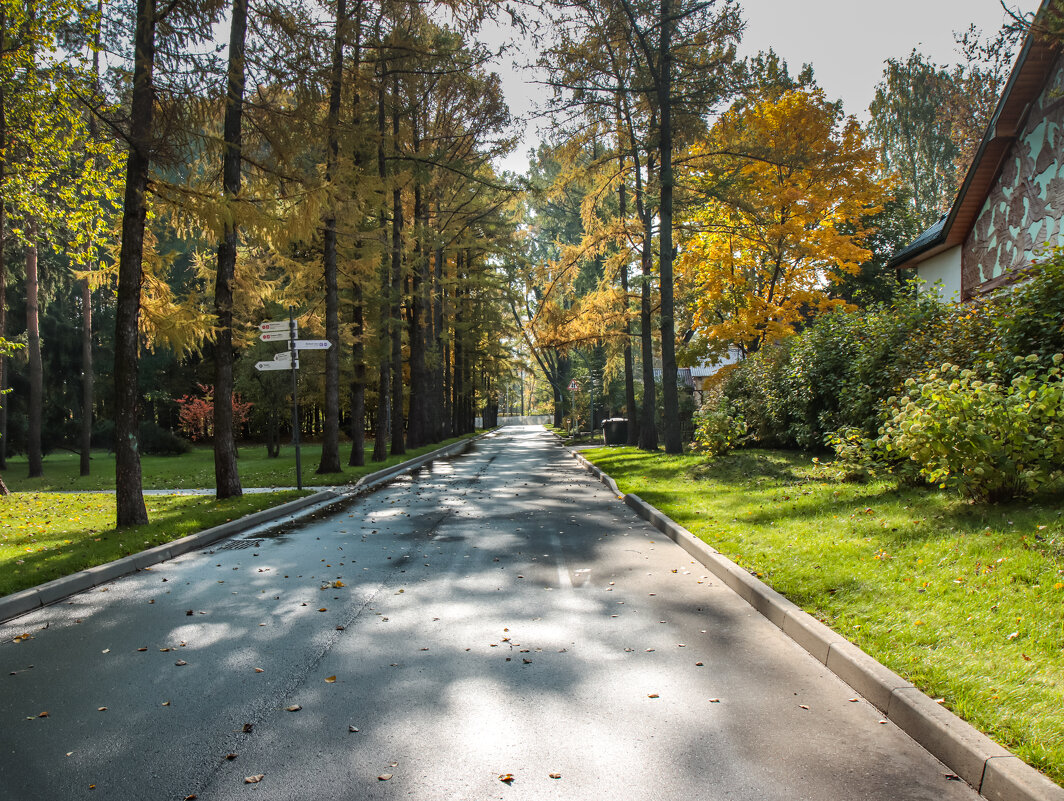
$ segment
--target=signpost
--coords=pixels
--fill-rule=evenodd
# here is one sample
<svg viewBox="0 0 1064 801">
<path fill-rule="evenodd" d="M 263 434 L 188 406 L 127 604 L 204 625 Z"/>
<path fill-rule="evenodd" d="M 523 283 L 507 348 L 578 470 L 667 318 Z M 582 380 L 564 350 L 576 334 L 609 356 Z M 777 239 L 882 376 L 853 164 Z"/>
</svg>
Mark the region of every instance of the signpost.
<svg viewBox="0 0 1064 801">
<path fill-rule="evenodd" d="M 288 332 L 292 330 L 292 325 L 291 321 L 285 320 L 280 321 L 263 322 L 258 325 L 260 332 L 268 332 L 283 331 Z M 298 329 L 296 326 L 295 330 L 298 334 Z"/>
<path fill-rule="evenodd" d="M 274 341 L 284 341 L 296 338 L 292 331 L 274 331 L 267 331 L 260 333 L 260 339 L 267 342 Z"/>
<path fill-rule="evenodd" d="M 330 340 L 298 340 L 298 329 L 294 316 L 294 307 L 289 306 L 289 320 L 263 322 L 259 324 L 260 339 L 267 342 L 287 342 L 288 349 L 275 354 L 273 360 L 256 362 L 255 367 L 257 371 L 269 371 L 290 370 L 292 385 L 292 420 L 293 444 L 295 449 L 297 488 L 302 491 L 300 432 L 297 371 L 300 365 L 297 354 L 298 350 L 328 350 L 331 346 Z"/>
</svg>

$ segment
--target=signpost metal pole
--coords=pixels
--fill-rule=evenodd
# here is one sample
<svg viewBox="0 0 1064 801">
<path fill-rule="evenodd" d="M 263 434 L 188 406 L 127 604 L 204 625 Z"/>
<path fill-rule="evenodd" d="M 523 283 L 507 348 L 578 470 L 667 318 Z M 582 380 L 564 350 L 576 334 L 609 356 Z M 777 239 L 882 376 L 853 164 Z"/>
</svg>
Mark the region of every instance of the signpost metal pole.
<svg viewBox="0 0 1064 801">
<path fill-rule="evenodd" d="M 297 360 L 296 353 L 296 326 L 294 318 L 294 307 L 289 305 L 290 354 L 291 360 L 292 394 L 292 412 L 293 442 L 295 449 L 297 488 L 302 491 L 300 435 L 298 399 Z"/>
</svg>

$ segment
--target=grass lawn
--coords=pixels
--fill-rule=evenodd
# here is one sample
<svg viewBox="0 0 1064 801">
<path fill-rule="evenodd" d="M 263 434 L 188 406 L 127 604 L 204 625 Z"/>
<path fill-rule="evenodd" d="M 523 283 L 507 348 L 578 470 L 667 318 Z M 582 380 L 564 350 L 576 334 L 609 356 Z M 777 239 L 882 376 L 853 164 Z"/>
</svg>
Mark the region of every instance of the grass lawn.
<svg viewBox="0 0 1064 801">
<path fill-rule="evenodd" d="M 113 490 L 115 479 L 114 455 L 103 451 L 93 451 L 90 477 L 79 476 L 79 454 L 66 452 L 54 452 L 44 458 L 44 476 L 36 479 L 27 479 L 28 467 L 25 456 L 8 458 L 8 468 L 2 476 L 11 492 L 26 492 Z M 189 453 L 178 456 L 142 456 L 143 489 L 188 489 L 211 488 L 215 486 L 213 449 L 209 446 L 197 446 Z M 315 471 L 320 461 L 321 445 L 316 443 L 304 444 L 301 448 L 303 485 L 312 487 L 352 483 L 364 475 L 418 456 L 462 439 L 458 437 L 410 451 L 403 455 L 391 456 L 384 462 L 370 462 L 372 442 L 368 443 L 365 467 L 346 467 L 350 444 L 341 444 L 342 473 L 318 475 Z M 266 458 L 265 446 L 241 446 L 238 464 L 242 485 L 246 487 L 295 487 L 296 481 L 294 446 L 282 446 L 278 458 Z"/>
<path fill-rule="evenodd" d="M 756 450 L 737 452 L 712 463 L 693 455 L 647 454 L 632 448 L 599 448 L 582 453 L 615 479 L 622 491 L 635 493 L 746 568 L 851 641 L 1059 783 L 1064 783 L 1064 530 L 1060 497 L 1000 506 L 972 505 L 933 489 L 898 489 L 886 482 L 859 484 L 832 481 L 804 455 Z"/>
<path fill-rule="evenodd" d="M 150 524 L 118 530 L 114 529 L 115 496 L 97 493 L 15 493 L 0 499 L 0 596 L 5 595 L 191 534 L 262 509 L 289 501 L 306 493 L 282 491 L 219 501 L 212 496 L 146 496 Z"/>
</svg>

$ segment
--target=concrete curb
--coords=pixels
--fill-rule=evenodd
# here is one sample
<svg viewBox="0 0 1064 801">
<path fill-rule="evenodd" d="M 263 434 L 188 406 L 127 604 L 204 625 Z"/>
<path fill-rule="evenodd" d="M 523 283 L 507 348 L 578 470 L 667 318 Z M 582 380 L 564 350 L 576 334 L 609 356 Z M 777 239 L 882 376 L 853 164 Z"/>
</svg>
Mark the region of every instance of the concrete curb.
<svg viewBox="0 0 1064 801">
<path fill-rule="evenodd" d="M 831 671 L 856 690 L 902 730 L 990 801 L 1064 801 L 1064 789 L 901 678 L 857 647 L 634 494 L 622 494 L 612 478 L 575 451 L 573 457 L 644 519 L 679 545 Z"/>
<path fill-rule="evenodd" d="M 101 585 L 188 552 L 205 547 L 219 540 L 259 528 L 299 521 L 332 507 L 348 503 L 381 487 L 399 476 L 413 471 L 434 460 L 449 457 L 465 451 L 474 442 L 493 433 L 494 430 L 448 445 L 406 462 L 364 476 L 349 490 L 329 489 L 245 516 L 173 541 L 0 598 L 0 623 L 34 610 L 64 600 L 72 595 Z"/>
</svg>

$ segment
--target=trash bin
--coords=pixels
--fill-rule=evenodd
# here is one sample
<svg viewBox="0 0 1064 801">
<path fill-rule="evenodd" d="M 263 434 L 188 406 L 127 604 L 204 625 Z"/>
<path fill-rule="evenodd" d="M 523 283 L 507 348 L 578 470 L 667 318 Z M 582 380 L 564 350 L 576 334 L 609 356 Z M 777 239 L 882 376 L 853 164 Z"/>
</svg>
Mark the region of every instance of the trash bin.
<svg viewBox="0 0 1064 801">
<path fill-rule="evenodd" d="M 627 432 L 628 420 L 625 418 L 611 418 L 603 421 L 603 435 L 605 445 L 625 445 L 627 440 Z"/>
</svg>

